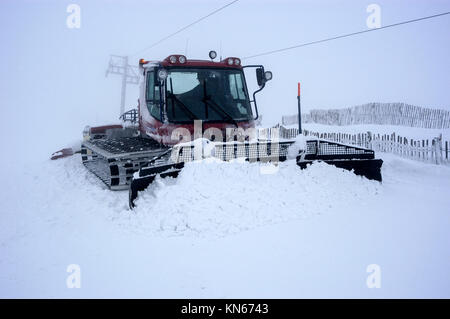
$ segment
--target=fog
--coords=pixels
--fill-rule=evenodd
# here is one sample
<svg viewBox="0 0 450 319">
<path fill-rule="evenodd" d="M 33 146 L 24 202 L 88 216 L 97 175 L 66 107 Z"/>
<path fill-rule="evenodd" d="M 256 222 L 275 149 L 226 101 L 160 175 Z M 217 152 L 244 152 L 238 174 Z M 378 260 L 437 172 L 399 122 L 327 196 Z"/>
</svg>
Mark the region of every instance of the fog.
<svg viewBox="0 0 450 319">
<path fill-rule="evenodd" d="M 322 1 L 281 1 L 241 0 L 148 50 L 143 50 L 160 39 L 229 2 L 224 0 L 165 1 L 95 0 L 84 1 L 2 0 L 0 4 L 1 82 L 0 98 L 2 115 L 1 135 L 5 153 L 41 159 L 48 157 L 50 153 L 81 137 L 81 131 L 85 125 L 105 124 L 117 121 L 120 107 L 121 78 L 114 75 L 104 77 L 110 54 L 129 55 L 131 64 L 136 64 L 139 58 L 160 60 L 173 53 L 185 54 L 189 58 L 208 59 L 208 50 L 215 50 L 223 57 L 231 56 L 242 57 L 333 36 L 367 29 L 367 6 L 375 2 L 381 6 L 381 24 L 385 25 L 429 15 L 450 11 L 450 1 L 437 0 L 405 1 Z M 302 83 L 302 106 L 305 111 L 314 108 L 336 108 L 371 102 L 403 102 L 417 105 L 450 109 L 449 81 L 450 77 L 450 15 L 438 18 L 265 56 L 243 60 L 244 64 L 262 64 L 275 75 L 258 97 L 259 109 L 264 125 L 272 125 L 280 121 L 282 115 L 296 113 L 296 89 L 298 80 Z M 77 3 L 81 9 L 81 28 L 67 28 L 67 5 Z M 135 108 L 138 95 L 137 86 L 128 85 L 126 109 Z"/>
</svg>

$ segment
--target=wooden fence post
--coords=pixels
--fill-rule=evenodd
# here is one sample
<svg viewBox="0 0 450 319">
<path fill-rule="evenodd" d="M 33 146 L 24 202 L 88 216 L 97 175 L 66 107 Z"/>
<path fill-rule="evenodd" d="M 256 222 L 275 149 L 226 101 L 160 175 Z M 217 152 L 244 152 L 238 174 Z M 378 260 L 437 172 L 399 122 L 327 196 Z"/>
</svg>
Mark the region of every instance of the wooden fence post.
<svg viewBox="0 0 450 319">
<path fill-rule="evenodd" d="M 447 162 L 448 160 L 448 141 L 445 141 L 445 158 Z"/>
</svg>

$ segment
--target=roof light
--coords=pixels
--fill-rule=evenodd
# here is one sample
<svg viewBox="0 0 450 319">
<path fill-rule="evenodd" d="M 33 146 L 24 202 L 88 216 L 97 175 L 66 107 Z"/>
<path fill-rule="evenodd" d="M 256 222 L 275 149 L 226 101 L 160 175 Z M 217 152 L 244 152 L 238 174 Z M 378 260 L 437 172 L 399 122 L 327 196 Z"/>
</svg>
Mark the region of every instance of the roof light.
<svg viewBox="0 0 450 319">
<path fill-rule="evenodd" d="M 230 58 L 228 60 L 228 65 L 233 65 L 233 60 L 234 59 Z"/>
<path fill-rule="evenodd" d="M 210 59 L 213 60 L 217 57 L 217 53 L 214 51 L 210 51 L 209 54 Z"/>
<path fill-rule="evenodd" d="M 240 60 L 239 59 L 235 59 L 234 62 L 235 65 L 240 65 Z"/>
<path fill-rule="evenodd" d="M 149 61 L 144 60 L 146 59 L 141 58 L 139 61 L 139 64 L 142 65 L 149 63 Z"/>
<path fill-rule="evenodd" d="M 176 56 L 170 56 L 169 60 L 171 64 L 172 63 L 173 64 L 177 62 L 177 60 Z"/>
<path fill-rule="evenodd" d="M 178 59 L 181 64 L 184 64 L 186 61 L 186 57 L 182 55 L 178 57 L 180 58 Z"/>
</svg>

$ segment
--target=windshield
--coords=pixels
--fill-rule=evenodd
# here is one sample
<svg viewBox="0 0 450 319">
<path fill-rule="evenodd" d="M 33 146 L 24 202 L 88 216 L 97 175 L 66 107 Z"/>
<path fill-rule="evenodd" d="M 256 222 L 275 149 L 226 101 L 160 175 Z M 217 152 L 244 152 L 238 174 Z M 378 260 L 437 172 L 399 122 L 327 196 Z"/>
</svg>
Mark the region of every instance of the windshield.
<svg viewBox="0 0 450 319">
<path fill-rule="evenodd" d="M 247 121 L 252 119 L 252 112 L 246 90 L 242 71 L 229 69 L 203 69 L 199 68 L 195 69 L 170 69 L 166 80 L 167 104 L 167 114 L 170 122 L 187 122 L 197 119 L 205 121 L 217 121 L 222 122 L 229 121 L 233 122 L 238 121 Z"/>
</svg>

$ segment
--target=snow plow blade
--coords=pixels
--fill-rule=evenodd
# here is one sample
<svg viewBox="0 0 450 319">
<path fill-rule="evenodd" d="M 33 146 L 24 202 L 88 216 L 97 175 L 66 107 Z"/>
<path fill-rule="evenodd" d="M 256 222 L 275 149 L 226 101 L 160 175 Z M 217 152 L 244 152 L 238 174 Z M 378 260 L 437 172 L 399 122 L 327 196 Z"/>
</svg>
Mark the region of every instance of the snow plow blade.
<svg viewBox="0 0 450 319">
<path fill-rule="evenodd" d="M 141 168 L 137 174 L 140 176 L 132 178 L 129 188 L 129 206 L 132 210 L 135 206 L 134 201 L 137 197 L 139 192 L 144 190 L 153 182 L 158 174 L 161 178 L 170 177 L 177 177 L 179 173 L 184 166 L 184 162 L 180 162 L 182 163 L 170 164 L 161 166 Z"/>
<path fill-rule="evenodd" d="M 336 166 L 336 167 L 351 171 L 357 175 L 363 176 L 370 180 L 382 181 L 381 168 L 383 161 L 380 159 L 364 159 L 360 160 L 333 160 L 323 161 L 328 164 Z M 296 163 L 302 169 L 304 169 L 314 161 L 304 161 Z"/>
<path fill-rule="evenodd" d="M 348 145 L 332 141 L 319 139 L 315 140 L 309 140 L 307 143 L 307 149 L 305 154 L 297 156 L 297 165 L 303 169 L 305 168 L 314 161 L 322 161 L 334 166 L 351 171 L 357 175 L 363 176 L 371 180 L 382 181 L 381 168 L 383 161 L 380 159 L 375 159 L 375 152 L 370 149 L 352 145 Z"/>
<path fill-rule="evenodd" d="M 296 158 L 298 166 L 302 169 L 306 168 L 315 161 L 322 161 L 334 166 L 351 171 L 357 175 L 363 176 L 369 179 L 378 181 L 382 181 L 381 168 L 383 161 L 379 159 L 375 159 L 375 154 L 373 150 L 352 145 L 348 145 L 326 140 L 316 139 L 306 141 L 306 149 L 300 150 Z M 214 156 L 224 161 L 228 161 L 233 159 L 242 158 L 250 162 L 260 161 L 265 162 L 281 162 L 288 159 L 288 151 L 295 141 L 288 141 L 272 142 L 266 141 L 254 143 L 250 142 L 230 144 L 219 144 L 215 145 Z M 134 200 L 138 197 L 138 193 L 146 189 L 154 180 L 158 174 L 162 177 L 177 177 L 183 167 L 185 162 L 189 162 L 193 160 L 193 146 L 176 146 L 174 152 L 176 162 L 156 165 L 151 163 L 147 167 L 143 167 L 135 174 L 131 180 L 129 190 L 129 206 L 132 210 L 135 206 Z"/>
</svg>

